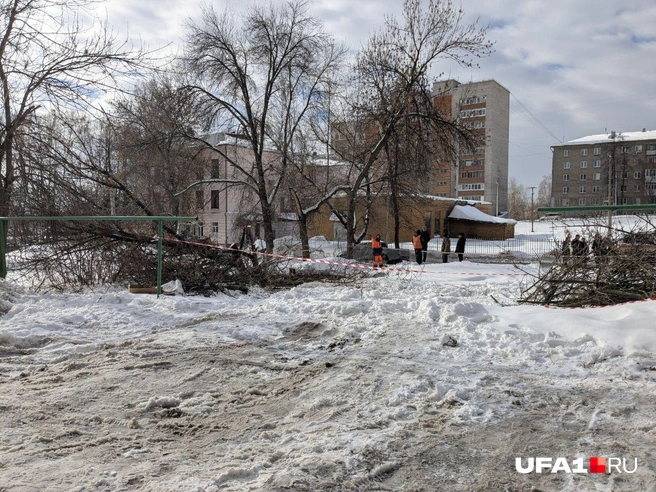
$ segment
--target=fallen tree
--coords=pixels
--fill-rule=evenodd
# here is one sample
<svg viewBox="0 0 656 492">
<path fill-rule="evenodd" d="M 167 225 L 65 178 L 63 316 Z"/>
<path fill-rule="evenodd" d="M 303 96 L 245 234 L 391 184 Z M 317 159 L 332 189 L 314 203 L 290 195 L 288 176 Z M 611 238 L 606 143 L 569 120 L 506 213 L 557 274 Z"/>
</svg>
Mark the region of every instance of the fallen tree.
<svg viewBox="0 0 656 492">
<path fill-rule="evenodd" d="M 156 286 L 157 282 L 157 238 L 143 228 L 125 229 L 120 224 L 98 223 L 91 228 L 89 224 L 82 225 L 62 221 L 58 226 L 57 235 L 38 240 L 33 237 L 29 247 L 22 246 L 14 250 L 9 259 L 10 271 L 19 273 L 37 291 L 78 291 L 84 288 L 102 285 Z M 265 288 L 289 288 L 309 281 L 348 282 L 358 278 L 363 274 L 342 268 L 293 268 L 289 260 L 260 255 L 257 251 L 244 245 L 234 245 L 230 248 L 223 248 L 212 244 L 208 239 L 186 242 L 178 238 L 163 238 L 162 281 L 179 280 L 187 293 L 205 295 L 221 292 L 236 291 L 247 292 L 254 286 Z"/>
</svg>

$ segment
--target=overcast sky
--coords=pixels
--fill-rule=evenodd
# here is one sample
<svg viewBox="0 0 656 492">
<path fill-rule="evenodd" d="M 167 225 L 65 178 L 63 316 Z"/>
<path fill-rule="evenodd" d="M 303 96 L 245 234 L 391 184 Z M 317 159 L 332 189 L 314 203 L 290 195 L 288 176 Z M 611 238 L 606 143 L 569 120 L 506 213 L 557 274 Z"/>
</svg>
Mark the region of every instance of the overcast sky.
<svg viewBox="0 0 656 492">
<path fill-rule="evenodd" d="M 622 132 L 656 129 L 656 1 L 645 0 L 463 0 L 461 4 L 469 23 L 479 19 L 479 24 L 488 26 L 488 38 L 495 43 L 493 55 L 481 60 L 479 69 L 465 69 L 447 61 L 437 66 L 435 76 L 442 72 L 442 78 L 455 78 L 461 82 L 494 79 L 511 92 L 510 132 L 510 177 L 528 186 L 538 185 L 542 176 L 551 173 L 551 145 L 593 134 L 615 131 Z M 201 3 L 193 0 L 110 0 L 105 6 L 110 23 L 118 32 L 129 28 L 131 38 L 141 38 L 151 49 L 171 42 L 171 47 L 179 46 L 184 32 L 184 19 L 198 15 Z M 382 25 L 385 14 L 399 15 L 403 0 L 311 0 L 310 9 L 335 37 L 355 49 L 363 45 L 371 32 Z M 220 10 L 227 7 L 238 10 L 249 4 L 247 0 L 214 0 L 213 4 Z"/>
</svg>

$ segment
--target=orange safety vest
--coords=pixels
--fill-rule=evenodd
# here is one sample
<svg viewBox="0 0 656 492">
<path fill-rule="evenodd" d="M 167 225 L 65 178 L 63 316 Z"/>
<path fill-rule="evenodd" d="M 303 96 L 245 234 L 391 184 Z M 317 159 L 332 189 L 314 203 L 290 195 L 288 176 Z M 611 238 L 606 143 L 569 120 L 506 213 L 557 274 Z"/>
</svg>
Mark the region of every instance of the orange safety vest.
<svg viewBox="0 0 656 492">
<path fill-rule="evenodd" d="M 423 247 L 420 236 L 414 236 L 413 239 L 413 245 L 414 249 L 419 249 L 419 250 L 423 249 Z"/>
<path fill-rule="evenodd" d="M 372 249 L 381 248 L 382 248 L 382 243 L 374 237 L 372 237 Z"/>
</svg>

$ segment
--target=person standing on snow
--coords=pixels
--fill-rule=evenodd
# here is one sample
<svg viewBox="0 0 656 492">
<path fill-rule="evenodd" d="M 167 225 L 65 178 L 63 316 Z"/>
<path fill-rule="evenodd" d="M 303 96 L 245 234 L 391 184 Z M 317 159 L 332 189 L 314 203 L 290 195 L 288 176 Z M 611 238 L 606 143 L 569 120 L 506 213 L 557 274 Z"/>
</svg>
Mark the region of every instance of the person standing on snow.
<svg viewBox="0 0 656 492">
<path fill-rule="evenodd" d="M 382 242 L 380 234 L 378 234 L 372 238 L 373 267 L 383 267 L 383 251 Z"/>
<path fill-rule="evenodd" d="M 448 233 L 444 233 L 443 236 L 442 244 L 441 248 L 442 254 L 442 262 L 444 263 L 448 263 L 448 258 L 449 254 L 451 251 L 451 246 L 450 239 Z"/>
<path fill-rule="evenodd" d="M 423 258 L 423 246 L 421 238 L 421 231 L 417 230 L 415 235 L 413 237 L 413 246 L 415 253 L 416 260 L 417 264 L 421 265 Z"/>
<path fill-rule="evenodd" d="M 563 241 L 561 249 L 561 253 L 563 258 L 563 262 L 566 263 L 568 262 L 568 258 L 570 257 L 572 253 L 571 248 L 571 233 L 567 231 L 566 234 L 565 240 Z"/>
<path fill-rule="evenodd" d="M 431 238 L 430 232 L 428 231 L 427 226 L 424 226 L 422 230 L 420 235 L 422 244 L 422 261 L 425 263 L 427 259 L 428 243 L 430 242 Z"/>
<path fill-rule="evenodd" d="M 581 236 L 577 233 L 574 238 L 571 242 L 571 251 L 572 255 L 577 256 L 581 256 L 583 251 L 583 248 L 581 244 Z"/>
<path fill-rule="evenodd" d="M 456 245 L 455 252 L 458 253 L 458 258 L 461 263 L 464 259 L 464 255 L 466 239 L 465 235 L 462 232 L 458 234 L 458 240 Z"/>
</svg>

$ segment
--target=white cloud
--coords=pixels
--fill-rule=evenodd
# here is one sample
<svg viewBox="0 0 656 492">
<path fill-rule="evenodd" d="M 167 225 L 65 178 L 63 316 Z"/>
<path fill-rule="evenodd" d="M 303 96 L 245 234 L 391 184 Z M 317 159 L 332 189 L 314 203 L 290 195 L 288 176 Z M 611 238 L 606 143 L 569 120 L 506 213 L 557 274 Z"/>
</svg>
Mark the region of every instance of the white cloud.
<svg viewBox="0 0 656 492">
<path fill-rule="evenodd" d="M 569 140 L 609 130 L 634 131 L 644 128 L 656 130 L 656 102 L 654 84 L 656 77 L 656 38 L 653 27 L 656 16 L 656 7 L 651 0 L 628 0 L 621 3 L 584 0 L 527 1 L 505 0 L 463 0 L 462 5 L 467 23 L 478 20 L 483 25 L 489 25 L 489 38 L 495 42 L 495 53 L 479 61 L 480 69 L 470 69 L 446 62 L 435 67 L 435 71 L 462 81 L 494 79 L 511 91 L 510 175 L 526 185 L 535 185 L 551 168 L 551 145 L 558 142 L 527 114 L 517 100 L 559 139 Z M 180 47 L 186 19 L 199 13 L 201 4 L 184 0 L 142 1 L 112 0 L 106 7 L 112 24 L 119 30 L 129 26 L 132 37 L 140 37 L 152 48 L 170 43 Z M 387 0 L 351 2 L 346 0 L 314 0 L 309 3 L 310 10 L 324 21 L 325 29 L 355 49 L 363 45 L 373 30 L 382 25 L 385 15 L 400 15 L 402 2 Z M 243 11 L 251 2 L 226 0 L 214 7 Z"/>
</svg>

